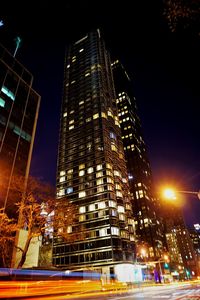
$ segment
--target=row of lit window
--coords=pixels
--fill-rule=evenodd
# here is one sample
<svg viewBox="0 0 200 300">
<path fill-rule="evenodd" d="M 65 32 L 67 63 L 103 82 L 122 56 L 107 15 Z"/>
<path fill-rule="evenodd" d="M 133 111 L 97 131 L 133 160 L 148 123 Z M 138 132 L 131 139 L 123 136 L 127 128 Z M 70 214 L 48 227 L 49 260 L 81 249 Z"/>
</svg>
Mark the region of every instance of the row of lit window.
<svg viewBox="0 0 200 300">
<path fill-rule="evenodd" d="M 107 206 L 105 202 L 103 200 L 102 202 L 94 203 L 91 204 L 86 207 L 87 206 L 80 206 L 79 209 L 79 213 L 86 213 L 86 211 L 94 211 L 98 209 L 105 209 Z M 124 206 L 118 205 L 118 207 L 115 201 L 109 200 L 108 202 L 108 206 L 111 207 L 115 207 L 115 208 L 117 207 L 117 211 L 120 213 L 125 213 L 125 210 Z"/>
</svg>

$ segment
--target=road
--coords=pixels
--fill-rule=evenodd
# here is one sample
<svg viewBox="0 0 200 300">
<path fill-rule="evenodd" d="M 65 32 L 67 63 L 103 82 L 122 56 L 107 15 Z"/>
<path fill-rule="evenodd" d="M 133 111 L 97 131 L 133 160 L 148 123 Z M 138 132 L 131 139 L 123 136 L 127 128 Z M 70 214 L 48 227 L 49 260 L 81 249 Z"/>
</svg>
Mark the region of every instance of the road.
<svg viewBox="0 0 200 300">
<path fill-rule="evenodd" d="M 37 294 L 32 291 L 29 295 L 8 293 L 8 294 L 3 296 L 0 292 L 0 298 L 7 299 L 16 299 L 31 300 L 35 299 L 48 300 L 75 300 L 79 299 L 92 300 L 136 300 L 145 299 L 143 300 L 155 299 L 186 300 L 200 300 L 200 282 L 191 282 L 189 283 L 180 283 L 164 285 L 157 285 L 145 287 L 140 286 L 125 291 L 119 290 L 113 291 L 97 291 L 83 290 L 83 291 L 67 293 L 66 288 L 58 291 L 58 293 L 53 292 L 52 287 L 53 286 L 49 285 L 48 290 L 41 294 Z"/>
</svg>

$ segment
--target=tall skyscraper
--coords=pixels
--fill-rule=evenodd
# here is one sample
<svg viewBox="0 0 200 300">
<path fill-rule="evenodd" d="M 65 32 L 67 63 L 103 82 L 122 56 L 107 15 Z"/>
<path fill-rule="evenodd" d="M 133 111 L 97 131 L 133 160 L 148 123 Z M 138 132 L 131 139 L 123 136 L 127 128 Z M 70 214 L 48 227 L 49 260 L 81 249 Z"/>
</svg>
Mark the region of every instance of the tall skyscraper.
<svg viewBox="0 0 200 300">
<path fill-rule="evenodd" d="M 32 74 L 6 49 L 0 44 L 0 181 L 1 185 L 0 196 L 0 207 L 5 209 L 8 214 L 11 214 L 17 210 L 10 198 L 11 192 L 10 186 L 14 175 L 19 175 L 28 177 L 36 128 L 37 121 L 40 102 L 40 96 L 32 89 L 33 78 Z"/>
<path fill-rule="evenodd" d="M 57 195 L 60 200 L 65 196 L 71 201 L 78 205 L 78 222 L 66 229 L 72 233 L 79 232 L 81 237 L 71 243 L 59 239 L 54 239 L 53 264 L 58 267 L 69 268 L 94 268 L 106 273 L 112 273 L 116 265 L 125 262 L 133 263 L 134 224 L 131 205 L 126 166 L 118 116 L 109 54 L 106 49 L 99 30 L 97 30 L 88 34 L 70 46 L 66 54 L 64 70 L 64 81 L 63 98 L 60 125 L 60 131 L 59 150 L 57 166 Z"/>
<path fill-rule="evenodd" d="M 141 124 L 136 104 L 136 100 L 133 91 L 133 85 L 125 69 L 119 60 L 115 60 L 112 65 L 117 101 L 118 113 L 120 124 L 125 155 L 127 166 L 129 182 L 132 199 L 133 210 L 136 229 L 137 243 L 146 245 L 149 257 L 152 260 L 159 258 L 163 249 L 163 228 L 158 213 L 158 206 L 159 204 L 154 195 L 153 186 L 152 174 L 145 144 L 143 137 Z"/>
</svg>

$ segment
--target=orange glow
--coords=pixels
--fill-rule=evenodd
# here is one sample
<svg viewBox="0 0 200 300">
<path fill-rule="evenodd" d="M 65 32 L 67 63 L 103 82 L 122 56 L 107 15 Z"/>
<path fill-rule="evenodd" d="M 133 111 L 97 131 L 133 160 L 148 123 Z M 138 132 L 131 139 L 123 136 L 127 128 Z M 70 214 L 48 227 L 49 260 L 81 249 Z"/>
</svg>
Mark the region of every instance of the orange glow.
<svg viewBox="0 0 200 300">
<path fill-rule="evenodd" d="M 38 296 L 42 297 L 46 296 L 55 297 L 65 293 L 65 299 L 69 298 L 76 295 L 80 298 L 81 294 L 88 295 L 91 293 L 100 294 L 107 293 L 109 294 L 110 292 L 114 293 L 118 291 L 127 291 L 127 284 L 122 282 L 116 281 L 112 281 L 102 284 L 101 280 L 47 280 L 43 281 L 0 281 L 0 299 L 5 299 L 9 297 L 16 298 L 25 297 L 36 296 L 39 300 Z"/>
</svg>

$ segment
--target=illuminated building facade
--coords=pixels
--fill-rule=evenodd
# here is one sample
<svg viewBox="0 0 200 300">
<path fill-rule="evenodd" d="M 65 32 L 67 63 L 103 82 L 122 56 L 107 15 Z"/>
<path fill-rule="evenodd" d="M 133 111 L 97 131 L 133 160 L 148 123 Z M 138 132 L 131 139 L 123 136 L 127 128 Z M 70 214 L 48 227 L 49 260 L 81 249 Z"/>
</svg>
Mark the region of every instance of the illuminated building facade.
<svg viewBox="0 0 200 300">
<path fill-rule="evenodd" d="M 139 244 L 144 244 L 148 251 L 148 255 L 151 260 L 161 256 L 163 246 L 163 241 L 164 237 L 162 223 L 158 215 L 158 206 L 159 204 L 154 197 L 153 192 L 152 175 L 150 165 L 148 160 L 146 148 L 142 133 L 140 120 L 137 111 L 136 100 L 134 96 L 132 83 L 126 71 L 120 61 L 118 59 L 112 63 L 112 67 L 117 98 L 118 113 L 122 135 L 123 144 L 127 166 L 130 189 L 131 193 L 134 217 L 136 230 L 137 242 Z"/>
<path fill-rule="evenodd" d="M 168 249 L 170 256 L 170 260 L 171 270 L 178 270 L 180 277 L 187 278 L 189 278 L 198 275 L 197 257 L 194 250 L 193 244 L 188 231 L 186 228 L 184 229 L 180 226 L 175 228 L 174 229 L 170 231 L 172 232 L 166 234 L 167 243 Z"/>
<path fill-rule="evenodd" d="M 10 191 L 10 186 L 13 176 L 18 175 L 27 177 L 29 173 L 33 145 L 40 102 L 40 96 L 32 89 L 33 77 L 31 73 L 0 44 L 0 180 L 1 184 L 0 197 L 0 207 L 5 209 L 8 214 L 17 211 L 10 199 L 11 189 Z"/>
<path fill-rule="evenodd" d="M 68 232 L 77 232 L 81 235 L 71 244 L 58 238 L 54 238 L 53 261 L 54 266 L 65 268 L 100 268 L 102 272 L 112 273 L 114 264 L 126 262 L 133 263 L 134 222 L 132 212 L 125 159 L 115 98 L 110 59 L 99 30 L 88 34 L 70 46 L 66 54 L 64 70 L 64 86 L 60 125 L 59 150 L 57 168 L 57 198 L 61 199 L 66 196 L 69 200 L 78 205 L 77 223 L 67 228 Z"/>
</svg>

